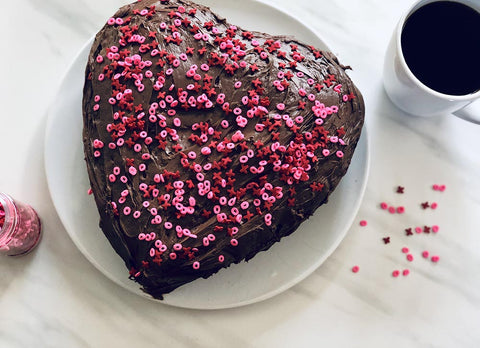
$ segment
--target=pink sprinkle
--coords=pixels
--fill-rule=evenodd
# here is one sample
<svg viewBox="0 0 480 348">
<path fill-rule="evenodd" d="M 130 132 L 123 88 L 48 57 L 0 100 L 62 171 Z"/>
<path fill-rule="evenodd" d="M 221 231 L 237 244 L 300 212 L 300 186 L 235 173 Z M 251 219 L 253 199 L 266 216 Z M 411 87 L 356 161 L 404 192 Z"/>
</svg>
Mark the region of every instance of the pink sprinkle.
<svg viewBox="0 0 480 348">
<path fill-rule="evenodd" d="M 87 191 L 87 194 L 90 195 L 94 192 L 93 191 L 90 187 Z"/>
<path fill-rule="evenodd" d="M 418 234 L 422 233 L 422 228 L 420 227 L 416 227 L 415 230 L 416 233 Z"/>
<path fill-rule="evenodd" d="M 385 210 L 388 209 L 388 204 L 384 202 L 383 201 L 380 205 L 381 209 Z"/>
<path fill-rule="evenodd" d="M 234 239 L 231 239 L 230 244 L 233 246 L 237 246 L 238 244 L 238 240 Z"/>
<path fill-rule="evenodd" d="M 430 205 L 431 209 L 436 209 L 438 205 L 436 202 L 434 202 Z"/>
<path fill-rule="evenodd" d="M 195 261 L 192 266 L 194 268 L 192 269 L 198 270 L 200 267 L 200 263 L 197 261 Z"/>
<path fill-rule="evenodd" d="M 352 267 L 352 272 L 354 273 L 358 273 L 359 269 L 359 266 L 356 265 Z"/>
<path fill-rule="evenodd" d="M 408 253 L 409 252 L 409 248 L 405 247 L 404 247 L 401 249 L 402 253 Z"/>
<path fill-rule="evenodd" d="M 403 214 L 405 212 L 405 208 L 403 206 L 399 206 L 400 207 L 397 207 L 396 211 L 398 212 L 396 213 Z"/>
<path fill-rule="evenodd" d="M 427 258 L 429 257 L 429 252 L 427 251 L 423 251 L 422 253 L 422 257 Z"/>
<path fill-rule="evenodd" d="M 283 111 L 285 109 L 285 105 L 283 103 L 279 103 L 278 105 L 277 103 L 277 109 L 281 111 Z"/>
<path fill-rule="evenodd" d="M 412 254 L 408 254 L 407 257 L 406 257 L 409 262 L 412 262 L 413 260 L 414 259 Z"/>
<path fill-rule="evenodd" d="M 445 192 L 446 186 L 447 185 L 440 185 L 439 187 L 439 191 L 443 192 L 444 190 Z"/>
<path fill-rule="evenodd" d="M 208 147 L 204 147 L 201 149 L 201 153 L 204 155 L 209 155 L 211 153 L 211 149 Z"/>
<path fill-rule="evenodd" d="M 389 207 L 388 210 L 390 214 L 394 214 L 396 212 L 395 207 Z"/>
<path fill-rule="evenodd" d="M 360 222 L 360 226 L 363 226 L 361 227 L 366 226 L 367 226 L 367 221 L 365 220 L 361 220 Z"/>
<path fill-rule="evenodd" d="M 436 263 L 437 262 L 439 261 L 439 256 L 436 255 L 431 257 L 431 261 Z"/>
<path fill-rule="evenodd" d="M 398 277 L 400 275 L 400 271 L 399 270 L 395 270 L 392 272 L 392 276 L 394 277 Z"/>
<path fill-rule="evenodd" d="M 437 233 L 439 230 L 439 226 L 438 225 L 434 225 L 433 227 L 432 225 L 432 232 Z"/>
<path fill-rule="evenodd" d="M 404 269 L 406 270 L 403 270 L 402 274 L 404 275 L 402 276 L 408 276 L 410 272 L 408 269 Z"/>
</svg>

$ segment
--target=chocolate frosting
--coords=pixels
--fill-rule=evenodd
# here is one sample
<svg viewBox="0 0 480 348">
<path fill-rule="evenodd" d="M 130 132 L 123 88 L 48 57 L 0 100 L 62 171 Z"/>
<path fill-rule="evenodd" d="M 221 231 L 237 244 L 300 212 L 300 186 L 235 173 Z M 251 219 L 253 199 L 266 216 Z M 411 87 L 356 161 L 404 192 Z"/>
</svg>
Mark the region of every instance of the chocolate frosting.
<svg viewBox="0 0 480 348">
<path fill-rule="evenodd" d="M 166 1 L 145 0 L 121 7 L 96 36 L 87 63 L 83 103 L 84 128 L 83 137 L 86 162 L 92 189 L 100 216 L 100 226 L 116 252 L 121 256 L 130 271 L 130 277 L 141 284 L 144 291 L 156 298 L 200 277 L 206 278 L 231 264 L 250 259 L 291 233 L 321 205 L 325 203 L 347 170 L 363 127 L 364 105 L 362 97 L 333 53 L 321 51 L 287 36 L 274 36 L 233 26 L 208 8 L 188 1 L 178 0 Z"/>
</svg>

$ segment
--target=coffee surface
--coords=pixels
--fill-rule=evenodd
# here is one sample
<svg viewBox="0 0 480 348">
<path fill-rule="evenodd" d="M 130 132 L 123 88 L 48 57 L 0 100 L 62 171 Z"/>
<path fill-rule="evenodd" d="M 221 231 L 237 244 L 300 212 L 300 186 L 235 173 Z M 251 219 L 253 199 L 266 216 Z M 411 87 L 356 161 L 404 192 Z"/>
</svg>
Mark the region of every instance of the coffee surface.
<svg viewBox="0 0 480 348">
<path fill-rule="evenodd" d="M 402 50 L 407 64 L 412 73 L 425 85 L 438 92 L 451 95 L 466 95 L 480 90 L 480 14 L 470 7 L 453 1 L 438 1 L 424 6 L 415 11 L 406 21 L 402 32 L 401 41 Z"/>
</svg>

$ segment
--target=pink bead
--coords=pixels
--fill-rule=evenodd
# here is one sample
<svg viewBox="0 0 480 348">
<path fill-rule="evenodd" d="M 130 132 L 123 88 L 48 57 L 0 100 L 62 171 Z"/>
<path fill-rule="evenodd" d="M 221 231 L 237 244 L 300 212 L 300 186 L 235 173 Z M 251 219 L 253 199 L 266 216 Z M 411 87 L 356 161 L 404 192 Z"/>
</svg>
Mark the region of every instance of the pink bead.
<svg viewBox="0 0 480 348">
<path fill-rule="evenodd" d="M 390 214 L 394 214 L 396 211 L 395 207 L 389 207 L 388 210 Z"/>
<path fill-rule="evenodd" d="M 402 206 L 400 206 L 396 208 L 396 212 L 400 214 L 403 214 L 405 212 L 405 208 Z"/>
<path fill-rule="evenodd" d="M 435 225 L 433 226 L 432 227 L 432 232 L 437 233 L 439 230 L 439 226 Z"/>
<path fill-rule="evenodd" d="M 392 272 L 392 276 L 394 277 L 398 277 L 400 275 L 400 271 L 399 270 L 395 270 Z"/>
<path fill-rule="evenodd" d="M 427 251 L 423 251 L 422 254 L 423 259 L 424 258 L 428 258 L 429 256 L 429 252 Z"/>
<path fill-rule="evenodd" d="M 436 209 L 438 206 L 439 205 L 435 202 L 433 202 L 430 206 L 431 209 Z"/>
<path fill-rule="evenodd" d="M 404 247 L 401 249 L 402 253 L 408 253 L 409 252 L 409 248 L 405 247 Z"/>
<path fill-rule="evenodd" d="M 352 267 L 352 272 L 354 273 L 358 273 L 359 271 L 359 266 L 356 265 Z"/>
<path fill-rule="evenodd" d="M 415 230 L 416 233 L 418 234 L 422 233 L 422 228 L 420 227 L 416 227 Z"/>
<path fill-rule="evenodd" d="M 388 209 L 388 204 L 384 202 L 383 201 L 380 205 L 381 209 L 385 210 Z"/>
<path fill-rule="evenodd" d="M 439 256 L 435 256 L 437 255 L 431 257 L 431 261 L 436 263 L 437 262 L 439 261 Z"/>
<path fill-rule="evenodd" d="M 412 262 L 414 259 L 412 254 L 408 254 L 407 257 L 406 257 L 409 262 Z"/>
<path fill-rule="evenodd" d="M 361 225 L 359 226 L 365 227 L 363 226 L 367 226 L 367 221 L 365 220 L 361 220 L 359 224 Z"/>
<path fill-rule="evenodd" d="M 404 275 L 402 276 L 408 276 L 410 272 L 408 269 L 404 269 L 406 270 L 403 270 L 402 274 Z"/>
</svg>

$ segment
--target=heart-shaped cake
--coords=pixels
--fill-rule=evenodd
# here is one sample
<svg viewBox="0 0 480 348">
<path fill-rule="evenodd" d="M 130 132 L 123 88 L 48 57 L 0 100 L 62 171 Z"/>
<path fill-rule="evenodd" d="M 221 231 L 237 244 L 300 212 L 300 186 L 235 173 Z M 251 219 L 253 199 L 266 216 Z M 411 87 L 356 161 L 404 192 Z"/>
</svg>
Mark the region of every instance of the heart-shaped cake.
<svg viewBox="0 0 480 348">
<path fill-rule="evenodd" d="M 231 24 L 202 5 L 182 0 L 143 0 L 123 7 L 111 18 L 95 38 L 87 64 L 83 103 L 84 127 L 83 139 L 89 178 L 100 216 L 100 226 L 115 250 L 124 260 L 131 278 L 141 284 L 144 291 L 159 299 L 177 287 L 201 277 L 206 278 L 231 264 L 250 259 L 296 229 L 324 203 L 346 172 L 359 139 L 364 119 L 364 105 L 362 97 L 334 55 L 285 36 L 275 36 L 243 29 Z"/>
</svg>

